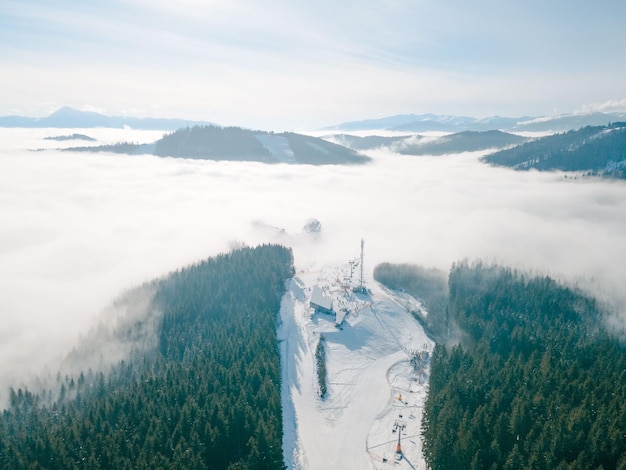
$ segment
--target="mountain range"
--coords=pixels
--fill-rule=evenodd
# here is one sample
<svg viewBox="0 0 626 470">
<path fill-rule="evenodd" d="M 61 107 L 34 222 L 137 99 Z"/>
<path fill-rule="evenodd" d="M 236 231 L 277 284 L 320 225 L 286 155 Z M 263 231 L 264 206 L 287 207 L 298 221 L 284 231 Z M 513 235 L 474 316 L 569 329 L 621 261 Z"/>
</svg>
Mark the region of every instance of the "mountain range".
<svg viewBox="0 0 626 470">
<path fill-rule="evenodd" d="M 512 132 L 562 132 L 587 126 L 599 126 L 626 120 L 626 113 L 596 113 L 573 113 L 550 116 L 537 116 L 507 117 L 495 116 L 479 119 L 474 117 L 436 114 L 403 114 L 380 118 L 346 122 L 326 127 L 321 130 L 347 132 L 383 130 L 401 132 L 442 132 L 451 133 L 467 131 L 477 131 L 500 130 Z M 141 130 L 162 130 L 171 131 L 185 127 L 200 125 L 216 125 L 207 121 L 195 121 L 182 119 L 118 116 L 110 116 L 96 112 L 76 110 L 70 107 L 63 107 L 46 117 L 36 118 L 13 115 L 0 117 L 0 127 L 13 128 L 93 128 L 97 127 L 116 128 L 129 128 Z"/>
<path fill-rule="evenodd" d="M 129 128 L 141 130 L 173 130 L 191 125 L 209 125 L 213 123 L 202 121 L 192 121 L 180 119 L 162 118 L 145 118 L 122 116 L 110 116 L 95 112 L 78 110 L 68 107 L 62 107 L 47 117 L 37 118 L 18 116 L 8 116 L 0 117 L 0 127 L 15 128 L 92 128 L 100 127 L 109 128 Z"/>
<path fill-rule="evenodd" d="M 502 130 L 512 132 L 561 132 L 588 126 L 606 125 L 612 122 L 622 121 L 626 120 L 626 113 L 606 113 L 597 112 L 582 114 L 573 113 L 551 116 L 531 117 L 527 116 L 519 117 L 506 117 L 494 116 L 480 119 L 464 116 L 429 114 L 404 114 L 381 118 L 347 122 L 324 128 L 325 131 L 342 131 L 347 132 L 380 130 L 404 132 L 452 132 L 473 131 Z"/>
</svg>

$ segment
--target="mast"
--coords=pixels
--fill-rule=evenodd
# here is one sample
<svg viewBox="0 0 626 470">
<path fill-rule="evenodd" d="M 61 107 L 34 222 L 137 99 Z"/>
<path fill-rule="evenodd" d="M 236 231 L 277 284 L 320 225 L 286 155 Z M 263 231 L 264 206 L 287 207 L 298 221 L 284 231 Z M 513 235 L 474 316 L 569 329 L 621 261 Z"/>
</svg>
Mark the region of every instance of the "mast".
<svg viewBox="0 0 626 470">
<path fill-rule="evenodd" d="M 365 240 L 361 239 L 361 244 L 360 265 L 360 286 L 359 288 L 360 292 L 363 292 L 363 287 L 364 267 L 364 241 Z"/>
</svg>

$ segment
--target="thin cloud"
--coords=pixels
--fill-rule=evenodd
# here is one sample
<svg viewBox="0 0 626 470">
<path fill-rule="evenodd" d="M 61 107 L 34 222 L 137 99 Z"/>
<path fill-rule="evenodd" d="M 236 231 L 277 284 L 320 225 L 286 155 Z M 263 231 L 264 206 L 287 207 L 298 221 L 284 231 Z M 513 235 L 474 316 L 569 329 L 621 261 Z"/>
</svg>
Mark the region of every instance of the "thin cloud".
<svg viewBox="0 0 626 470">
<path fill-rule="evenodd" d="M 594 103 L 585 105 L 576 113 L 581 114 L 586 114 L 594 112 L 626 112 L 626 98 L 622 99 L 617 99 L 607 100 L 603 102 L 599 103 Z"/>
</svg>

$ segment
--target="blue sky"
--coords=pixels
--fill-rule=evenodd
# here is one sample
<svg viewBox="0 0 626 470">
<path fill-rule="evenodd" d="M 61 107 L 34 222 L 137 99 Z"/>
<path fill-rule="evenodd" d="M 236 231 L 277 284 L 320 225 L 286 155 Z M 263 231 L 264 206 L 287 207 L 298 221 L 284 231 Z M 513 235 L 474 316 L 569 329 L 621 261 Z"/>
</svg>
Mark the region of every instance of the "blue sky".
<svg viewBox="0 0 626 470">
<path fill-rule="evenodd" d="M 110 1 L 0 0 L 0 115 L 15 114 L 43 116 L 65 105 L 113 114 L 178 117 L 260 128 L 287 129 L 315 128 L 344 121 L 406 113 L 464 114 L 479 117 L 491 115 L 537 115 L 588 110 L 626 110 L 626 2 L 615 0 L 592 2 L 554 0 L 550 1 L 492 0 L 467 1 L 435 0 L 288 1 L 188 0 L 177 1 L 145 0 Z"/>
</svg>

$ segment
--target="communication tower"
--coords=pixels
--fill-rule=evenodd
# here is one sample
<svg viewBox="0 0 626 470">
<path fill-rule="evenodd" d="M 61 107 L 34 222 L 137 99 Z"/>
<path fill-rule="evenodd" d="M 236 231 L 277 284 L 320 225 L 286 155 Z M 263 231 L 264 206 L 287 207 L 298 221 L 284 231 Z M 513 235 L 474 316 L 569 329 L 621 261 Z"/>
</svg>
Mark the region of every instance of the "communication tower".
<svg viewBox="0 0 626 470">
<path fill-rule="evenodd" d="M 360 264 L 360 276 L 359 283 L 358 287 L 353 287 L 353 291 L 355 292 L 364 294 L 367 293 L 367 289 L 364 286 L 364 241 L 365 240 L 361 239 L 361 243 Z M 352 264 L 351 262 L 351 274 L 352 272 Z M 356 264 L 356 260 L 354 263 Z"/>
<path fill-rule="evenodd" d="M 360 284 L 359 288 L 360 292 L 363 292 L 364 290 L 363 284 L 364 280 L 363 281 L 364 275 L 364 241 L 365 240 L 361 239 L 361 244 L 360 265 Z"/>
</svg>

